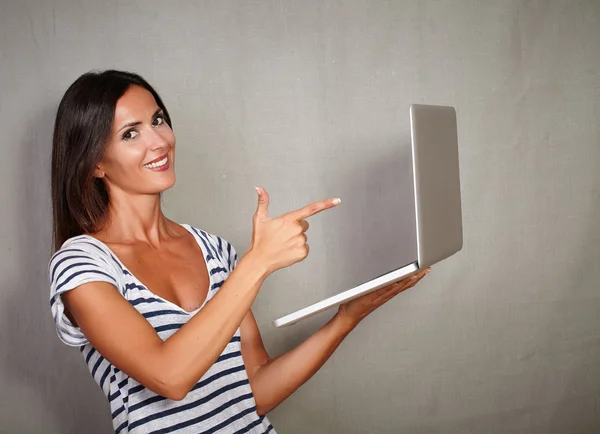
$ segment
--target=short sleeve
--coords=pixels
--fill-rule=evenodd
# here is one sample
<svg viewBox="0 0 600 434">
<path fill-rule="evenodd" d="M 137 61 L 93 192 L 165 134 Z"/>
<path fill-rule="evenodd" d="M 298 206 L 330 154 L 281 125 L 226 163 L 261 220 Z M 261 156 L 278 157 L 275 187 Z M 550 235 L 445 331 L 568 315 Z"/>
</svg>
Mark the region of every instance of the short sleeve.
<svg viewBox="0 0 600 434">
<path fill-rule="evenodd" d="M 217 235 L 200 231 L 209 241 L 210 245 L 205 247 L 213 251 L 227 269 L 229 275 L 237 265 L 237 252 L 231 243 L 225 239 Z"/>
<path fill-rule="evenodd" d="M 234 270 L 237 265 L 238 261 L 237 253 L 235 249 L 231 243 L 225 240 L 223 242 L 225 251 L 224 253 L 229 269 L 229 273 L 230 273 Z"/>
<path fill-rule="evenodd" d="M 118 279 L 114 270 L 110 263 L 105 260 L 100 253 L 95 251 L 98 247 L 86 242 L 67 242 L 61 249 L 54 254 L 49 263 L 48 271 L 50 286 L 50 306 L 58 337 L 66 344 L 72 346 L 80 346 L 88 343 L 87 339 L 78 327 L 74 326 L 64 313 L 64 306 L 61 295 L 83 284 L 91 282 L 107 282 L 119 288 Z"/>
</svg>

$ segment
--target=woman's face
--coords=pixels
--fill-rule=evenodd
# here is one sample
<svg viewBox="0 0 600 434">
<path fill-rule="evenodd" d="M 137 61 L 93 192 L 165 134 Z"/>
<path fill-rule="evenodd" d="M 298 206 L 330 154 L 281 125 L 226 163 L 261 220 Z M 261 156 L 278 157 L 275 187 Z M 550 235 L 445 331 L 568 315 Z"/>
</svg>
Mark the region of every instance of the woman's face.
<svg viewBox="0 0 600 434">
<path fill-rule="evenodd" d="M 158 106 L 152 94 L 142 87 L 132 85 L 117 102 L 112 130 L 104 156 L 96 172 L 96 176 L 104 179 L 111 191 L 118 189 L 126 193 L 135 194 L 157 194 L 173 186 L 175 182 L 174 161 L 175 137 L 173 132 L 165 120 L 163 112 Z"/>
</svg>

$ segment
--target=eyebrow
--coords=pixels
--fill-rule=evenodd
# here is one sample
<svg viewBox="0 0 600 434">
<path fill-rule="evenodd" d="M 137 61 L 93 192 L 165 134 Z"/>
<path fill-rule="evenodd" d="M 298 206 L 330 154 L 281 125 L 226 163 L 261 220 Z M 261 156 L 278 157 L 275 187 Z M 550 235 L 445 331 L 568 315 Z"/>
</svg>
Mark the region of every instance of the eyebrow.
<svg viewBox="0 0 600 434">
<path fill-rule="evenodd" d="M 142 122 L 140 121 L 132 121 L 134 122 L 130 122 L 122 126 L 117 132 L 118 133 L 124 129 L 142 124 Z M 163 109 L 159 107 L 154 113 L 152 116 L 152 120 L 153 119 L 163 111 Z"/>
</svg>

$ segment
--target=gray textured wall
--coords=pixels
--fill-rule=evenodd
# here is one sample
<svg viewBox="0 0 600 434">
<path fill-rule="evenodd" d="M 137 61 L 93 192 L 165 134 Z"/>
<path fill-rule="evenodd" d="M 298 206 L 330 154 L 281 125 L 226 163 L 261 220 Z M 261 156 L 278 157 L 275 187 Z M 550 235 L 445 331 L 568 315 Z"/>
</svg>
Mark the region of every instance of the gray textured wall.
<svg viewBox="0 0 600 434">
<path fill-rule="evenodd" d="M 254 307 L 268 348 L 273 355 L 292 346 L 328 318 L 320 317 L 282 331 L 272 328 L 270 320 L 360 278 L 367 268 L 381 266 L 382 254 L 359 233 L 355 239 L 338 236 L 359 225 L 377 237 L 376 227 L 386 221 L 380 184 L 403 176 L 405 167 L 390 160 L 406 131 L 406 108 L 411 102 L 452 104 L 458 108 L 465 232 L 465 251 L 436 267 L 419 288 L 404 294 L 369 317 L 316 376 L 270 416 L 280 433 L 600 433 L 600 72 L 600 2 L 596 1 L 250 1 L 148 1 L 2 0 L 0 7 L 0 277 L 0 433 L 109 433 L 110 417 L 102 395 L 89 377 L 78 351 L 62 346 L 55 336 L 47 302 L 46 264 L 50 251 L 49 155 L 53 117 L 61 94 L 78 75 L 90 69 L 113 67 L 138 71 L 157 87 L 172 112 L 178 139 L 178 184 L 164 199 L 168 215 L 227 237 L 242 254 L 248 245 L 255 184 L 263 184 L 272 194 L 274 214 L 329 195 L 355 198 L 328 214 L 313 218 L 310 234 L 312 253 L 307 262 L 269 278 Z M 357 248 L 371 248 L 371 262 L 357 267 Z"/>
</svg>

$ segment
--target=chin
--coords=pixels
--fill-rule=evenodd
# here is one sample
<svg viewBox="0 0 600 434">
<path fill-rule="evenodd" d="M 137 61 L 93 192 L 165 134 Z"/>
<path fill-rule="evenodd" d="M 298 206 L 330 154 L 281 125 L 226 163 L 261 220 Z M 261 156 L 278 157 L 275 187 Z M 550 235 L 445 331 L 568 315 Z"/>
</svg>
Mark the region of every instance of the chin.
<svg viewBox="0 0 600 434">
<path fill-rule="evenodd" d="M 148 183 L 145 187 L 146 187 L 147 193 L 154 194 L 159 194 L 164 192 L 168 190 L 174 186 L 176 180 L 174 174 L 170 179 L 166 179 L 161 182 Z"/>
</svg>

